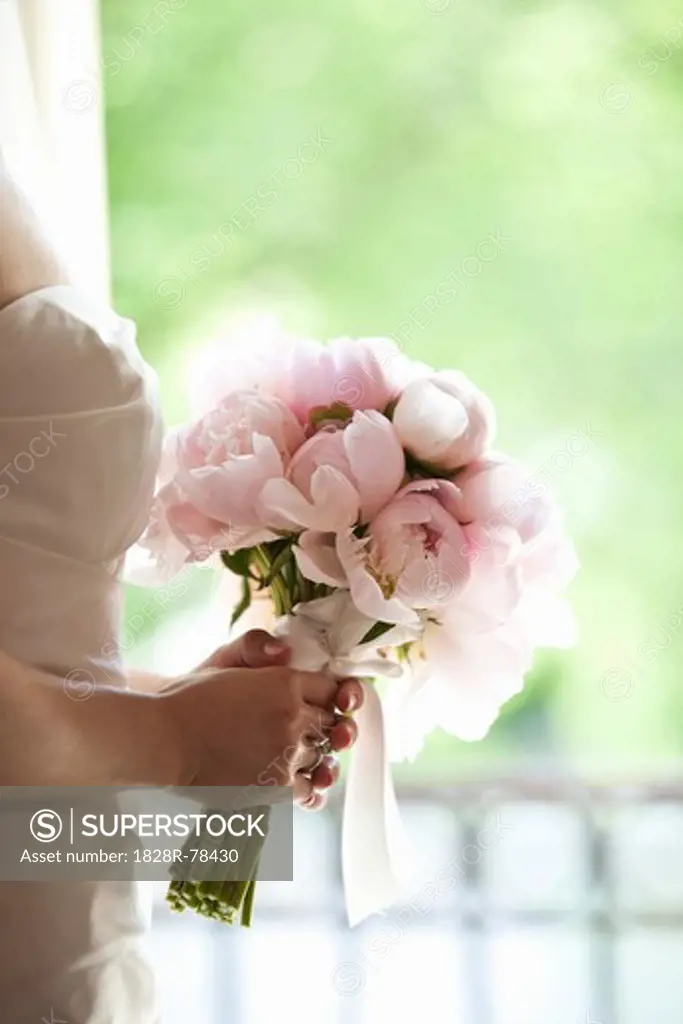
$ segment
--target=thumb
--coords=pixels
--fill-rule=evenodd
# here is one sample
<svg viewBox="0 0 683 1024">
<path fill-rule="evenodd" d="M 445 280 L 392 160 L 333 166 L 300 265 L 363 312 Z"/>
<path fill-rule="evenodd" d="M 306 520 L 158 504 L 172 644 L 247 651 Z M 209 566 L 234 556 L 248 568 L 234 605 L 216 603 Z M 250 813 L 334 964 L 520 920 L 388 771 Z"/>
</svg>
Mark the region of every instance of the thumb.
<svg viewBox="0 0 683 1024">
<path fill-rule="evenodd" d="M 286 644 L 263 630 L 249 630 L 229 644 L 220 647 L 199 667 L 218 669 L 241 668 L 262 668 L 286 664 L 290 656 L 290 651 Z"/>
</svg>

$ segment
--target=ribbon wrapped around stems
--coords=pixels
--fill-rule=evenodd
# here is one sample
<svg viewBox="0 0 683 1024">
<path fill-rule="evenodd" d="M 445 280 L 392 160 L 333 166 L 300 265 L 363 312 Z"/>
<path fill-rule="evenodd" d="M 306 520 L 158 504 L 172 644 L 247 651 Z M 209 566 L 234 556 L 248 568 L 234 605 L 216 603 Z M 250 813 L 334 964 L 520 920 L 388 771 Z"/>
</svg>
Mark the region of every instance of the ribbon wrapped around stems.
<svg viewBox="0 0 683 1024">
<path fill-rule="evenodd" d="M 340 679 L 353 676 L 363 680 L 365 702 L 355 715 L 358 726 L 358 739 L 351 757 L 346 785 L 342 837 L 342 863 L 346 908 L 349 924 L 353 927 L 372 914 L 385 910 L 404 896 L 407 884 L 414 870 L 414 859 L 400 817 L 390 770 L 381 701 L 375 688 L 367 679 L 402 675 L 402 667 L 383 652 L 415 638 L 415 634 L 404 627 L 392 627 L 373 640 L 363 640 L 376 624 L 358 611 L 346 591 L 337 591 L 329 596 L 297 605 L 292 613 L 279 619 L 275 625 L 274 633 L 287 640 L 292 652 L 291 666 L 304 671 L 328 671 Z"/>
</svg>

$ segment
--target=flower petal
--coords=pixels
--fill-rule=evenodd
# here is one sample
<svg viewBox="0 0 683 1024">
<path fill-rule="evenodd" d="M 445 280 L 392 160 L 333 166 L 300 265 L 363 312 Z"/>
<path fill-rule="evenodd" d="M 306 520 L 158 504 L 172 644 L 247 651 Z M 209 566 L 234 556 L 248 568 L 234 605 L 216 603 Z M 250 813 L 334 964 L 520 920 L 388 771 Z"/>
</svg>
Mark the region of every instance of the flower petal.
<svg viewBox="0 0 683 1024">
<path fill-rule="evenodd" d="M 346 572 L 353 600 L 359 610 L 372 620 L 394 623 L 412 624 L 419 621 L 415 611 L 406 605 L 397 597 L 386 598 L 376 580 L 367 570 L 363 552 L 367 542 L 354 536 L 351 531 L 338 533 L 337 542 L 337 549 L 340 561 Z"/>
<path fill-rule="evenodd" d="M 351 469 L 355 478 L 361 502 L 361 522 L 368 522 L 381 510 L 400 488 L 406 471 L 404 450 L 392 423 L 380 413 L 372 410 L 368 412 L 356 412 L 351 423 L 346 427 L 343 437 Z"/>
<path fill-rule="evenodd" d="M 177 479 L 184 492 L 197 509 L 213 519 L 228 524 L 255 526 L 259 525 L 255 506 L 264 482 L 272 478 L 281 478 L 283 470 L 282 459 L 272 439 L 261 435 L 255 435 L 253 441 L 254 454 L 241 456 L 230 456 L 220 465 L 203 465 L 196 469 L 179 469 Z"/>
<path fill-rule="evenodd" d="M 337 532 L 345 529 L 357 521 L 359 506 L 359 496 L 357 491 L 343 473 L 331 466 L 319 466 L 311 480 L 311 495 L 316 511 L 316 524 L 311 524 L 319 530 Z"/>
<path fill-rule="evenodd" d="M 337 554 L 334 534 L 306 530 L 299 538 L 298 544 L 294 548 L 294 553 L 298 566 L 305 578 L 313 582 L 320 583 L 336 587 L 347 587 L 347 579 L 346 574 Z"/>
<path fill-rule="evenodd" d="M 283 478 L 269 480 L 262 489 L 257 505 L 260 517 L 274 529 L 308 529 L 320 532 L 335 532 L 349 527 L 356 519 L 358 507 L 358 494 L 345 476 L 333 467 L 323 466 L 317 468 L 311 479 L 311 499 L 310 503 L 293 483 Z"/>
</svg>

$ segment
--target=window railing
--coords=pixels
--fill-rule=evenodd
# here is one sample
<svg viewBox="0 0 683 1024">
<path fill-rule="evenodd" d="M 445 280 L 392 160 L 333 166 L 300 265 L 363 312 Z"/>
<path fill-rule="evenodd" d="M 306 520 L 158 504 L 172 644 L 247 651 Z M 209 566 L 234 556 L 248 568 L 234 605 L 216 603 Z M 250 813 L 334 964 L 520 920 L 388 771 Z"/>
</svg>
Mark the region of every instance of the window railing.
<svg viewBox="0 0 683 1024">
<path fill-rule="evenodd" d="M 681 1024 L 683 1015 L 683 786 L 675 783 L 591 786 L 572 781 L 530 778 L 474 781 L 451 786 L 404 786 L 400 792 L 405 821 L 425 859 L 402 904 L 350 931 L 344 920 L 338 865 L 339 800 L 325 815 L 298 817 L 295 883 L 260 885 L 255 929 L 247 935 L 185 917 L 177 919 L 157 908 L 155 940 L 165 951 L 162 984 L 176 991 L 177 971 L 167 969 L 176 956 L 183 965 L 184 1004 L 174 999 L 177 1021 L 190 1019 L 207 1023 L 261 1021 L 287 1010 L 286 1019 L 314 1015 L 318 1024 L 358 1024 L 387 1018 L 397 1023 L 419 1020 L 484 1024 Z"/>
</svg>

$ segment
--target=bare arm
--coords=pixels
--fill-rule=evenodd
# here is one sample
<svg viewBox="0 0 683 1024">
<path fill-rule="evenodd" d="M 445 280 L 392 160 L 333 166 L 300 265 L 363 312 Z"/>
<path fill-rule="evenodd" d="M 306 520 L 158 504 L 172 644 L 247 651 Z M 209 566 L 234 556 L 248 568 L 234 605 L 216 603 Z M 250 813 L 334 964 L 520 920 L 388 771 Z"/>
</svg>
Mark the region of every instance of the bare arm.
<svg viewBox="0 0 683 1024">
<path fill-rule="evenodd" d="M 0 310 L 19 298 L 45 287 L 70 283 L 68 271 L 56 250 L 47 238 L 26 196 L 9 173 L 0 148 Z"/>
<path fill-rule="evenodd" d="M 50 677 L 0 652 L 0 785 L 251 785 L 267 779 L 294 786 L 295 797 L 307 806 L 318 807 L 323 801 L 315 791 L 332 786 L 338 774 L 337 764 L 329 757 L 308 777 L 306 767 L 312 765 L 311 739 L 329 732 L 333 750 L 345 749 L 355 741 L 356 727 L 352 719 L 333 713 L 334 705 L 347 712 L 361 705 L 363 691 L 355 679 L 340 686 L 324 674 L 296 672 L 288 667 L 289 649 L 262 631 L 252 631 L 218 652 L 192 674 L 175 680 L 175 686 L 159 696 L 118 690 L 97 690 L 85 699 L 75 699 L 60 679 Z"/>
<path fill-rule="evenodd" d="M 74 700 L 59 681 L 0 653 L 0 782 L 5 785 L 40 785 L 177 784 L 183 775 L 185 755 L 172 731 L 172 720 L 164 713 L 161 700 L 147 695 L 109 690 L 97 691 L 86 699 Z"/>
</svg>

